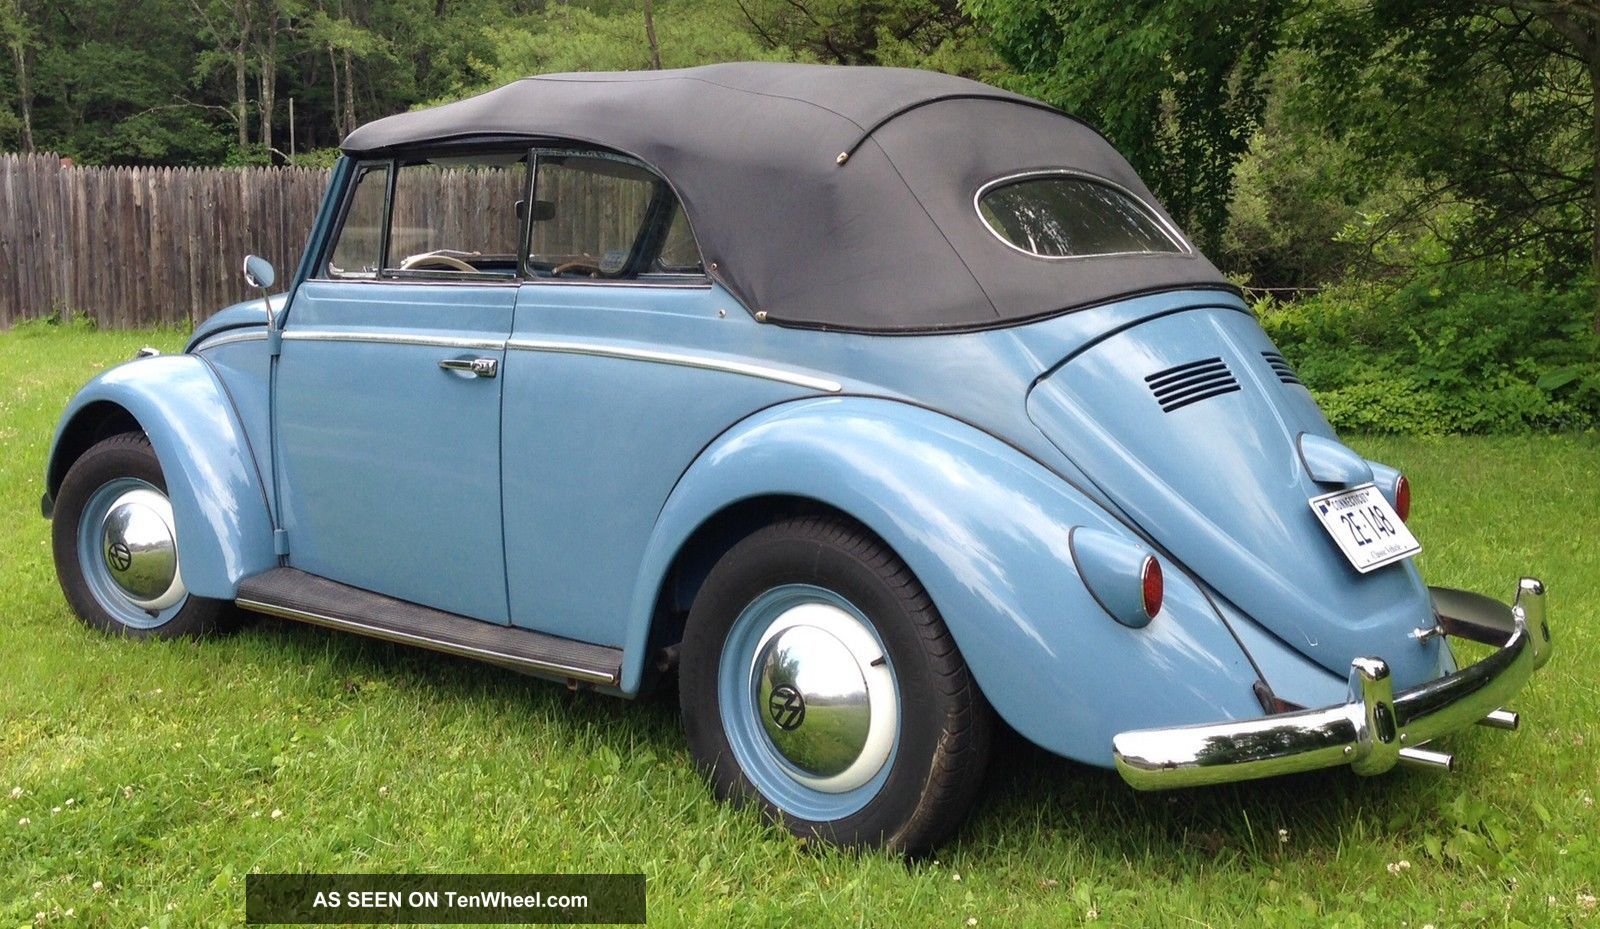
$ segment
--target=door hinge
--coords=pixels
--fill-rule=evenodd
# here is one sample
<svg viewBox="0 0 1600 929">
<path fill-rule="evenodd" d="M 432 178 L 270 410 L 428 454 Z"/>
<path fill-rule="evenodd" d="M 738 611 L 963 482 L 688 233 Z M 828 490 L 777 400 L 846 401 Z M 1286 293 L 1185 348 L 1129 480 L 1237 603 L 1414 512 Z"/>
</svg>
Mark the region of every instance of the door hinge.
<svg viewBox="0 0 1600 929">
<path fill-rule="evenodd" d="M 275 327 L 268 329 L 267 338 L 269 356 L 276 357 L 281 354 L 282 334 L 282 330 Z"/>
<path fill-rule="evenodd" d="M 274 530 L 273 535 L 275 555 L 282 556 L 289 554 L 289 543 L 287 531 L 280 528 Z"/>
</svg>

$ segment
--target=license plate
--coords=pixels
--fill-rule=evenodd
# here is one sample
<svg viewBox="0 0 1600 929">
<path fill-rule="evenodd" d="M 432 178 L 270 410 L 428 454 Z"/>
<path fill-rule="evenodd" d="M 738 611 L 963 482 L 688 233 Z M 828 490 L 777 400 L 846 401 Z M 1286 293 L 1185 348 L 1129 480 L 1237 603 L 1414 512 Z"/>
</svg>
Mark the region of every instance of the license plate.
<svg viewBox="0 0 1600 929">
<path fill-rule="evenodd" d="M 1313 498 L 1309 501 L 1315 515 L 1354 568 L 1361 573 L 1367 573 L 1420 552 L 1421 546 L 1375 485 L 1367 484 L 1353 489 L 1343 490 Z"/>
</svg>

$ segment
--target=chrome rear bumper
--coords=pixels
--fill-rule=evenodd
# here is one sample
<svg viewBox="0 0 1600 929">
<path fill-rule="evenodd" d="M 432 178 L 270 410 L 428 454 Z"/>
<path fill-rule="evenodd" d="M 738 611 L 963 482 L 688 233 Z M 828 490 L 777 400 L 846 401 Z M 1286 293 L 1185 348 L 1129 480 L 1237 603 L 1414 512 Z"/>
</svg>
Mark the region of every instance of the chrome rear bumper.
<svg viewBox="0 0 1600 929">
<path fill-rule="evenodd" d="M 1501 728 L 1515 727 L 1516 717 L 1500 709 L 1550 657 L 1550 642 L 1542 583 L 1534 578 L 1522 578 L 1512 607 L 1474 593 L 1438 588 L 1431 589 L 1440 625 L 1422 635 L 1446 634 L 1500 646 L 1499 651 L 1460 671 L 1395 694 L 1387 663 L 1378 658 L 1359 658 L 1351 663 L 1349 703 L 1240 721 L 1124 732 L 1114 736 L 1114 761 L 1118 771 L 1131 786 L 1145 790 L 1209 785 L 1345 765 L 1366 776 L 1387 771 L 1402 759 L 1448 767 L 1449 756 L 1419 748 L 1427 740 L 1481 722 Z"/>
</svg>

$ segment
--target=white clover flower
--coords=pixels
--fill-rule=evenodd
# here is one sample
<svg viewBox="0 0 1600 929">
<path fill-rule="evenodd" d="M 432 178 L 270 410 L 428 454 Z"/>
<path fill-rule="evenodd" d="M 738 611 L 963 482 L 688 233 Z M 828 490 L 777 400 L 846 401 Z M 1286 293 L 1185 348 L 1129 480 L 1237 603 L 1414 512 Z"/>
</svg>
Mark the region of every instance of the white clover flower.
<svg viewBox="0 0 1600 929">
<path fill-rule="evenodd" d="M 27 817 L 23 817 L 18 820 L 19 827 L 25 827 L 31 824 L 31 820 Z"/>
<path fill-rule="evenodd" d="M 270 813 L 271 818 L 275 820 L 281 818 L 284 814 L 281 809 L 275 809 Z"/>
<path fill-rule="evenodd" d="M 104 885 L 102 881 L 97 880 L 92 883 L 91 888 L 95 891 L 100 891 L 104 889 Z"/>
<path fill-rule="evenodd" d="M 1278 831 L 1278 837 L 1280 844 L 1287 844 L 1290 839 L 1290 834 L 1288 828 L 1280 828 Z"/>
<path fill-rule="evenodd" d="M 10 795 L 13 800 L 21 798 L 24 792 L 20 785 L 12 788 Z"/>
</svg>

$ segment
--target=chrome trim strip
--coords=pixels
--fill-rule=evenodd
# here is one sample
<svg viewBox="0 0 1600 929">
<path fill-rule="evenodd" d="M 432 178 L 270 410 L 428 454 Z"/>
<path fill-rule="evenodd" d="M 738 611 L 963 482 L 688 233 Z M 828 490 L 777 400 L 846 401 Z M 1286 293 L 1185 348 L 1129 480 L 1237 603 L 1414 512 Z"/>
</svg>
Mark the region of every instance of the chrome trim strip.
<svg viewBox="0 0 1600 929">
<path fill-rule="evenodd" d="M 286 340 L 299 341 L 347 342 L 409 345 L 476 350 L 503 350 L 507 343 L 502 339 L 482 339 L 357 331 L 321 330 L 296 330 L 286 329 L 282 337 Z"/>
<path fill-rule="evenodd" d="M 554 286 L 599 287 L 628 287 L 648 289 L 709 290 L 714 286 L 709 278 L 691 282 L 642 281 L 636 278 L 611 280 L 606 279 L 559 278 L 531 276 L 523 279 L 522 284 L 529 286 L 549 287 Z"/>
<path fill-rule="evenodd" d="M 207 337 L 194 347 L 193 352 L 229 344 L 256 341 L 265 341 L 267 337 L 265 330 L 239 333 L 233 333 L 223 332 Z"/>
<path fill-rule="evenodd" d="M 1360 775 L 1381 774 L 1403 759 L 1443 766 L 1441 758 L 1412 751 L 1435 737 L 1472 725 L 1496 712 L 1550 657 L 1550 642 L 1542 584 L 1535 578 L 1522 578 L 1514 605 L 1498 607 L 1508 617 L 1509 635 L 1494 616 L 1492 624 L 1472 624 L 1477 637 L 1497 639 L 1501 649 L 1468 668 L 1395 694 L 1387 663 L 1377 658 L 1358 658 L 1351 664 L 1349 703 L 1244 720 L 1117 733 L 1113 740 L 1113 763 L 1124 779 L 1136 789 L 1162 789 L 1226 783 L 1347 764 Z M 1468 617 L 1440 615 L 1445 627 L 1466 625 Z M 1482 597 L 1471 601 L 1478 612 L 1488 614 Z M 1446 603 L 1435 606 L 1444 615 Z"/>
<path fill-rule="evenodd" d="M 240 597 L 234 603 L 243 609 L 394 642 L 465 657 L 485 660 L 586 682 L 613 685 L 620 679 L 617 673 L 567 665 L 557 662 L 512 655 L 389 628 L 374 626 L 357 621 Z"/>
<path fill-rule="evenodd" d="M 787 370 L 746 363 L 699 356 L 587 343 L 524 339 L 510 339 L 505 347 L 514 350 L 585 355 L 681 366 L 736 374 L 775 381 L 814 390 L 831 393 L 840 392 L 843 388 L 840 382 Z"/>
<path fill-rule="evenodd" d="M 520 278 L 508 278 L 501 276 L 485 276 L 460 279 L 450 279 L 430 277 L 399 278 L 387 277 L 354 276 L 360 274 L 364 275 L 372 272 L 351 272 L 349 276 L 320 276 L 311 278 L 307 283 L 340 284 L 422 286 L 439 286 L 458 287 L 462 286 L 483 287 L 520 287 L 525 281 Z"/>
<path fill-rule="evenodd" d="M 1066 169 L 1045 169 L 1020 172 L 996 178 L 982 185 L 973 196 L 973 208 L 983 224 L 1003 245 L 1026 256 L 1047 261 L 1066 261 L 1098 258 L 1158 256 L 1169 253 L 1141 251 L 1107 252 L 1069 255 L 1043 255 L 1014 244 L 998 231 L 983 214 L 981 203 L 985 194 L 1002 185 L 1037 177 L 1070 177 L 1105 186 L 1126 196 L 1146 213 L 1180 250 L 1175 254 L 1179 257 L 1194 257 L 1197 252 L 1173 223 L 1147 201 L 1128 188 L 1112 180 L 1080 170 Z"/>
</svg>

